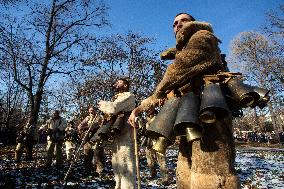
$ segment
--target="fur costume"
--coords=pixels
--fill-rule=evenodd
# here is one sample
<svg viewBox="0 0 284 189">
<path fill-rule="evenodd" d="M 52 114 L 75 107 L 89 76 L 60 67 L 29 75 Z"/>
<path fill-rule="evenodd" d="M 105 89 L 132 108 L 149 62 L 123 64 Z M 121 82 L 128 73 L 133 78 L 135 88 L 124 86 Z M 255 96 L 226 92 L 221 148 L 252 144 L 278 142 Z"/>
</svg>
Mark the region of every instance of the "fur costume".
<svg viewBox="0 0 284 189">
<path fill-rule="evenodd" d="M 55 153 L 56 161 L 56 165 L 62 165 L 63 163 L 62 147 L 64 138 L 64 133 L 67 126 L 66 120 L 64 118 L 60 117 L 55 119 L 53 118 L 49 119 L 46 124 L 41 127 L 43 130 L 47 130 L 50 133 L 47 138 L 47 148 L 46 146 L 47 154 L 45 166 L 48 167 L 52 164 L 52 160 Z"/>
<path fill-rule="evenodd" d="M 127 122 L 128 117 L 124 121 L 124 125 L 127 125 L 122 129 L 121 133 L 115 135 L 112 148 L 113 152 L 112 159 L 112 165 L 115 179 L 116 183 L 115 189 L 136 189 L 136 170 L 135 163 L 134 148 L 133 131 L 130 127 Z M 135 107 L 135 97 L 133 93 L 127 92 L 121 92 L 114 96 L 113 101 L 101 101 L 100 108 L 99 108 L 103 113 L 116 115 L 120 112 L 128 112 L 132 111 Z"/>
<path fill-rule="evenodd" d="M 88 142 L 83 145 L 83 163 L 85 170 L 86 174 L 90 174 L 93 171 L 98 173 L 102 171 L 104 167 L 104 160 L 103 155 L 104 157 L 104 152 L 103 147 L 98 147 Z M 95 133 L 99 128 L 99 123 L 101 123 L 103 118 L 100 116 L 96 117 L 95 115 L 89 114 L 78 126 L 78 130 L 82 140 L 86 134 L 86 133 L 91 126 L 92 128 L 89 133 Z M 90 136 L 87 136 L 86 141 L 90 141 Z"/>
<path fill-rule="evenodd" d="M 155 106 L 159 99 L 164 98 L 171 91 L 175 89 L 182 89 L 185 85 L 189 85 L 189 84 L 197 75 L 199 77 L 205 74 L 209 74 L 216 73 L 220 70 L 222 70 L 221 58 L 220 51 L 218 47 L 218 42 L 221 42 L 214 35 L 211 25 L 208 23 L 195 21 L 186 23 L 178 32 L 176 36 L 176 50 L 175 59 L 173 63 L 169 65 L 167 69 L 161 82 L 157 85 L 156 89 L 152 95 L 146 99 L 142 101 L 140 107 L 143 111 L 147 111 L 150 107 Z M 167 54 L 162 54 L 161 57 L 167 57 Z M 169 52 L 173 53 L 175 52 L 172 48 Z M 173 57 L 170 54 L 169 57 Z"/>
</svg>

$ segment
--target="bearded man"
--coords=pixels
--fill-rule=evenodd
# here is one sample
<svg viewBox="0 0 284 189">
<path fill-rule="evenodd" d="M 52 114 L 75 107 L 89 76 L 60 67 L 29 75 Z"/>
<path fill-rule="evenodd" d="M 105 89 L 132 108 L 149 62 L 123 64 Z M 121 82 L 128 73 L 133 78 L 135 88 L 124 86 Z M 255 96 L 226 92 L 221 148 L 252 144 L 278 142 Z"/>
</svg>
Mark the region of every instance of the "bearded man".
<svg viewBox="0 0 284 189">
<path fill-rule="evenodd" d="M 134 150 L 133 129 L 128 126 L 127 120 L 131 112 L 135 107 L 135 96 L 129 90 L 130 85 L 127 79 L 117 79 L 113 87 L 116 93 L 112 101 L 99 101 L 99 109 L 105 114 L 116 116 L 121 120 L 124 127 L 122 127 L 120 132 L 115 134 L 114 138 L 112 151 L 113 151 L 112 161 L 112 165 L 116 183 L 115 189 L 131 189 L 136 188 L 136 176 L 135 161 Z"/>
</svg>

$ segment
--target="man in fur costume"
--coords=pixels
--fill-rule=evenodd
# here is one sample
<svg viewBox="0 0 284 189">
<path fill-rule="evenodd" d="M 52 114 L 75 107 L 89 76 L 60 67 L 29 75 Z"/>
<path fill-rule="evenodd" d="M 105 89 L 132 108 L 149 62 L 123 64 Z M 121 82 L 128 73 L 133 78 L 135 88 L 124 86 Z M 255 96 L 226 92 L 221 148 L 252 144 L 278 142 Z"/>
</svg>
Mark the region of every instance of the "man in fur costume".
<svg viewBox="0 0 284 189">
<path fill-rule="evenodd" d="M 136 126 L 135 122 L 135 118 L 141 112 L 146 111 L 152 107 L 157 105 L 159 100 L 166 97 L 170 98 L 170 94 L 174 94 L 174 96 L 180 96 L 192 92 L 196 95 L 200 95 L 203 84 L 203 75 L 208 74 L 215 74 L 220 71 L 224 71 L 221 58 L 220 51 L 218 47 L 219 40 L 214 34 L 210 24 L 203 22 L 197 22 L 191 15 L 184 13 L 180 13 L 174 18 L 173 28 L 176 39 L 176 48 L 169 49 L 161 54 L 161 59 L 174 59 L 173 63 L 169 65 L 162 80 L 157 86 L 152 95 L 141 102 L 140 106 L 133 110 L 129 120 L 132 126 Z M 184 137 L 181 137 L 179 148 L 179 153 L 177 167 L 177 188 L 182 189 L 197 189 L 230 188 L 235 189 L 240 187 L 239 179 L 236 175 L 234 168 L 235 151 L 234 142 L 232 135 L 232 130 L 231 117 L 230 115 L 223 120 L 219 120 L 211 126 L 207 125 L 203 126 L 203 137 L 199 140 L 188 143 Z"/>
<path fill-rule="evenodd" d="M 135 107 L 135 97 L 129 90 L 129 82 L 125 79 L 118 79 L 114 85 L 114 89 L 116 90 L 117 94 L 114 96 L 112 101 L 99 101 L 99 109 L 105 114 L 116 116 L 119 115 L 125 115 L 121 117 L 124 127 L 122 127 L 120 133 L 115 135 L 113 143 L 113 148 L 112 165 L 116 183 L 115 189 L 132 189 L 136 188 L 136 175 L 134 149 L 133 131 L 128 125 L 127 120 L 130 113 Z"/>
<path fill-rule="evenodd" d="M 185 20 L 180 20 L 175 26 L 174 22 L 174 30 L 176 37 L 176 52 L 174 56 L 175 58 L 174 62 L 168 66 L 163 78 L 156 88 L 153 94 L 149 97 L 141 102 L 141 106 L 138 107 L 138 109 L 146 110 L 150 108 L 150 106 L 155 106 L 158 102 L 158 100 L 164 98 L 169 93 L 173 90 L 177 90 L 180 92 L 184 92 L 184 89 L 199 87 L 202 79 L 201 75 L 215 73 L 222 69 L 221 58 L 220 51 L 218 47 L 218 38 L 214 36 L 211 25 L 209 23 Z M 162 53 L 162 59 L 167 56 L 167 53 Z M 182 14 L 175 17 L 177 18 L 188 14 Z"/>
<path fill-rule="evenodd" d="M 76 145 L 76 144 L 78 141 L 78 137 L 74 121 L 69 121 L 67 126 L 65 130 L 65 139 L 64 137 L 65 145 L 65 149 L 67 161 L 71 161 L 72 159 L 72 154 L 73 156 L 75 151 Z"/>
<path fill-rule="evenodd" d="M 64 138 L 64 133 L 67 126 L 66 120 L 62 117 L 60 116 L 60 112 L 59 110 L 55 110 L 52 116 L 40 129 L 41 129 L 47 132 L 48 137 L 47 138 L 47 146 L 46 148 L 47 152 L 47 156 L 45 165 L 47 168 L 51 166 L 53 157 L 55 150 L 56 162 L 56 166 L 61 167 L 63 163 L 62 146 L 63 146 Z"/>
<path fill-rule="evenodd" d="M 24 125 L 23 123 L 19 125 L 19 131 L 16 139 L 17 143 L 16 149 L 15 152 L 15 160 L 18 161 L 21 159 L 21 154 L 22 156 L 23 149 L 25 149 L 26 156 L 26 160 L 30 161 L 32 158 L 33 147 L 36 143 L 38 139 L 38 135 L 37 131 L 38 131 L 35 125 L 30 123 L 32 121 L 29 117 L 27 121 Z"/>
<path fill-rule="evenodd" d="M 96 112 L 93 106 L 90 106 L 88 110 L 89 114 L 78 126 L 78 132 L 81 139 L 82 141 L 86 133 L 90 127 L 92 127 L 89 134 L 86 138 L 85 144 L 83 146 L 83 159 L 85 171 L 85 175 L 86 173 L 88 175 L 92 173 L 96 176 L 99 176 L 99 174 L 104 168 L 104 148 L 100 146 L 100 147 L 94 145 L 89 142 L 92 135 L 93 134 L 99 129 L 99 125 L 102 121 L 103 118 L 100 115 L 96 116 Z"/>
</svg>

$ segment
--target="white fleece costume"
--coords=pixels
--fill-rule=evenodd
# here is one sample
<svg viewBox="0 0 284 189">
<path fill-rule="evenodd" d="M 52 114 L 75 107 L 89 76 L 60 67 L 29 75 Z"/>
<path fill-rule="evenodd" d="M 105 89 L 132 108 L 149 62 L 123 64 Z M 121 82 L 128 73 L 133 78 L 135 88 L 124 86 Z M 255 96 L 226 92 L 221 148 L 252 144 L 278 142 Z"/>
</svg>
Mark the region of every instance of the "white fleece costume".
<svg viewBox="0 0 284 189">
<path fill-rule="evenodd" d="M 115 177 L 116 184 L 115 189 L 132 189 L 136 188 L 136 172 L 135 163 L 134 148 L 133 131 L 132 127 L 126 125 L 119 135 L 115 136 L 115 139 L 113 143 L 113 151 L 112 162 L 113 170 Z M 135 97 L 132 93 L 128 92 L 123 92 L 118 94 L 114 97 L 115 101 L 101 101 L 100 109 L 103 113 L 116 115 L 120 112 L 131 112 L 135 107 Z M 124 120 L 127 125 L 128 116 Z"/>
</svg>

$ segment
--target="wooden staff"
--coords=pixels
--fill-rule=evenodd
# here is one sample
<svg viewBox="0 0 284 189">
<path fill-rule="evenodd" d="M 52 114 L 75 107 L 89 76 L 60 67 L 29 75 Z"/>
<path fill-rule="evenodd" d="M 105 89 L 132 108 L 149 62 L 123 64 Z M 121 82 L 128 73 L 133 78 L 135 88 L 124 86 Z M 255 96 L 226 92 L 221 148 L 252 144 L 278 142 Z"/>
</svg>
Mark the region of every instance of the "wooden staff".
<svg viewBox="0 0 284 189">
<path fill-rule="evenodd" d="M 135 152 L 136 168 L 137 181 L 138 189 L 141 189 L 141 180 L 140 176 L 139 161 L 138 147 L 137 142 L 137 136 L 136 127 L 133 127 L 134 144 Z"/>
</svg>

